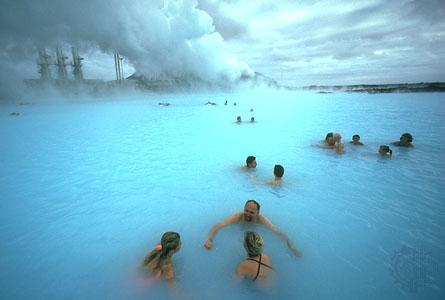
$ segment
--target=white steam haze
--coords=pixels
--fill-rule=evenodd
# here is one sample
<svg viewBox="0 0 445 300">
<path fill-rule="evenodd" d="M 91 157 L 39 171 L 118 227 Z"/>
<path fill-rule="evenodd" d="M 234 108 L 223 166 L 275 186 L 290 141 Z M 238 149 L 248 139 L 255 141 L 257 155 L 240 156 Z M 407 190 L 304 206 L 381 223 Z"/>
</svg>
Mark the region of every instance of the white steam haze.
<svg viewBox="0 0 445 300">
<path fill-rule="evenodd" d="M 80 55 L 85 58 L 83 65 L 85 78 L 110 80 L 115 78 L 113 55 L 116 49 L 124 58 L 124 74 L 128 77 L 133 71 L 153 77 L 162 75 L 194 77 L 209 81 L 234 81 L 244 74 L 251 75 L 255 71 L 277 80 L 279 84 L 291 86 L 349 84 L 373 84 L 445 81 L 445 2 L 441 0 L 366 0 L 360 1 L 338 0 L 167 0 L 136 0 L 130 1 L 106 0 L 77 1 L 57 0 L 3 0 L 0 9 L 0 57 L 2 65 L 0 94 L 16 89 L 14 84 L 25 78 L 37 78 L 37 49 L 45 46 L 54 62 L 54 50 L 58 46 L 63 48 L 67 57 L 71 46 L 78 47 Z"/>
<path fill-rule="evenodd" d="M 85 78 L 115 79 L 113 52 L 117 50 L 124 58 L 124 73 L 127 77 L 134 71 L 149 77 L 166 76 L 189 76 L 212 82 L 220 80 L 231 81 L 237 80 L 243 75 L 254 75 L 247 63 L 239 61 L 228 53 L 223 39 L 219 33 L 215 31 L 212 18 L 204 11 L 198 8 L 197 0 L 134 0 L 130 1 L 110 0 L 68 1 L 53 0 L 27 1 L 8 0 L 2 1 L 0 31 L 2 43 L 0 47 L 2 64 L 8 71 L 1 74 L 2 90 L 10 88 L 13 80 L 23 78 L 38 77 L 36 61 L 38 48 L 47 48 L 52 63 L 55 58 L 54 49 L 59 46 L 65 50 L 65 55 L 70 57 L 69 46 L 79 47 L 80 55 L 85 58 L 83 62 Z M 23 68 L 24 62 L 29 66 Z"/>
</svg>

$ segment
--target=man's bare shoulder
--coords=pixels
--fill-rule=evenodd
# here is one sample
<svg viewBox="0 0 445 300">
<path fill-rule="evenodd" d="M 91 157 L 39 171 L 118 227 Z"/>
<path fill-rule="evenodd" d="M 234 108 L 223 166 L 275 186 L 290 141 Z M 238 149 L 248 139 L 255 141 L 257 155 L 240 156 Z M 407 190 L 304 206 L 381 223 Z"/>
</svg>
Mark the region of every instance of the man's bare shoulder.
<svg viewBox="0 0 445 300">
<path fill-rule="evenodd" d="M 232 223 L 241 221 L 243 216 L 243 213 L 241 212 L 237 212 L 239 213 L 236 213 L 230 216 L 223 221 L 223 222 L 229 224 L 227 223 Z"/>
<path fill-rule="evenodd" d="M 271 223 L 269 219 L 265 216 L 260 214 L 259 216 L 258 214 L 257 223 L 260 224 L 266 225 Z"/>
</svg>

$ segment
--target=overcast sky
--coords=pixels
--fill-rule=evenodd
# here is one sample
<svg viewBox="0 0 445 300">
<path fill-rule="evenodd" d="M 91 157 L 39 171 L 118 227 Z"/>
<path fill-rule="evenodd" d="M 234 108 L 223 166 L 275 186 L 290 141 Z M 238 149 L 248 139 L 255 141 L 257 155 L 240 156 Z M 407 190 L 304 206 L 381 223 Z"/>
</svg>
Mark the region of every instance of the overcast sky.
<svg viewBox="0 0 445 300">
<path fill-rule="evenodd" d="M 282 84 L 294 86 L 333 84 L 387 83 L 431 81 L 445 81 L 445 2 L 441 0 L 422 1 L 394 0 L 347 1 L 339 0 L 310 1 L 270 0 L 138 0 L 129 1 L 107 0 L 73 1 L 57 0 L 3 0 L 0 15 L 0 57 L 4 71 L 0 78 L 2 84 L 11 78 L 37 77 L 37 48 L 45 47 L 54 60 L 54 48 L 58 46 L 68 52 L 71 46 L 77 46 L 84 59 L 84 73 L 87 78 L 113 79 L 115 75 L 112 52 L 117 49 L 124 56 L 126 76 L 135 71 L 151 76 L 170 74 L 184 74 L 214 80 L 224 79 L 235 80 L 244 74 L 251 74 L 255 71 L 275 79 Z"/>
</svg>

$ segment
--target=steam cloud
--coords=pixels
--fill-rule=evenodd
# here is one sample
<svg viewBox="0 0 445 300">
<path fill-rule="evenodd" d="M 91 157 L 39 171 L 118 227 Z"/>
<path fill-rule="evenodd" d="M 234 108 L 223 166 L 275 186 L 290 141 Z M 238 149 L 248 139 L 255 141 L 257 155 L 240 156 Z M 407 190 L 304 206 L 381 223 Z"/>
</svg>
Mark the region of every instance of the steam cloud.
<svg viewBox="0 0 445 300">
<path fill-rule="evenodd" d="M 247 64 L 239 61 L 227 54 L 224 41 L 220 34 L 215 31 L 212 18 L 204 11 L 197 8 L 197 0 L 134 0 L 130 1 L 108 0 L 75 1 L 47 0 L 35 1 L 31 0 L 8 0 L 3 2 L 0 14 L 0 35 L 2 42 L 0 46 L 0 57 L 3 65 L 7 64 L 8 74 L 1 74 L 0 94 L 5 92 L 10 86 L 12 78 L 19 78 L 23 67 L 23 61 L 27 61 L 35 67 L 36 52 L 38 48 L 54 48 L 62 45 L 71 45 L 79 48 L 81 52 L 94 49 L 111 54 L 116 50 L 132 64 L 138 73 L 153 77 L 161 75 L 180 76 L 192 76 L 208 81 L 223 80 L 235 80 L 244 74 L 252 75 L 252 71 Z M 110 73 L 115 70 L 110 66 Z"/>
</svg>

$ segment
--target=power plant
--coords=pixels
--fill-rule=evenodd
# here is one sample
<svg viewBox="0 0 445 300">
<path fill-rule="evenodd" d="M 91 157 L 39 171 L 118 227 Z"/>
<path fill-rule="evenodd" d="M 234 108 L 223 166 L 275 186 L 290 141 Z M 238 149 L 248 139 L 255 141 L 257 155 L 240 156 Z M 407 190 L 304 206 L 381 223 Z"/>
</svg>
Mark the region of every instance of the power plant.
<svg viewBox="0 0 445 300">
<path fill-rule="evenodd" d="M 56 47 L 54 54 L 54 58 L 43 48 L 38 50 L 38 59 L 37 63 L 39 79 L 25 79 L 25 84 L 29 87 L 38 89 L 42 88 L 55 88 L 63 92 L 76 92 L 84 91 L 96 93 L 112 91 L 116 89 L 137 88 L 140 84 L 135 80 L 126 80 L 124 76 L 123 63 L 123 57 L 116 51 L 114 54 L 115 69 L 116 75 L 116 80 L 107 81 L 100 79 L 85 79 L 82 68 L 83 66 L 82 62 L 84 58 L 80 56 L 77 48 L 71 46 L 71 62 L 68 57 L 64 53 L 61 47 Z M 67 68 L 71 68 L 71 75 L 68 71 Z"/>
<path fill-rule="evenodd" d="M 135 89 L 145 91 L 159 91 L 188 90 L 198 88 L 208 89 L 215 88 L 229 89 L 234 86 L 232 82 L 225 80 L 214 82 L 207 81 L 192 73 L 173 74 L 163 73 L 153 76 L 135 73 L 125 78 L 123 66 L 123 58 L 117 50 L 114 53 L 115 80 L 106 81 L 101 79 L 85 79 L 83 74 L 82 65 L 83 58 L 79 56 L 78 49 L 71 46 L 71 51 L 72 57 L 69 63 L 69 57 L 65 56 L 62 48 L 58 47 L 55 50 L 55 59 L 52 60 L 46 49 L 39 49 L 37 65 L 40 79 L 26 79 L 25 84 L 29 87 L 37 89 L 48 88 L 54 88 L 63 93 L 76 94 L 83 92 L 95 94 L 104 94 L 115 91 L 123 91 L 131 89 Z M 267 78 L 261 74 L 255 72 L 254 76 L 243 76 L 234 84 L 243 83 L 250 83 L 254 85 L 258 83 L 265 83 L 269 86 L 277 86 L 276 82 Z M 71 74 L 66 70 L 71 66 Z M 56 72 L 53 77 L 52 72 Z"/>
</svg>

